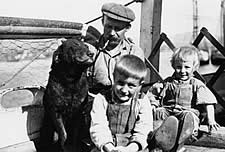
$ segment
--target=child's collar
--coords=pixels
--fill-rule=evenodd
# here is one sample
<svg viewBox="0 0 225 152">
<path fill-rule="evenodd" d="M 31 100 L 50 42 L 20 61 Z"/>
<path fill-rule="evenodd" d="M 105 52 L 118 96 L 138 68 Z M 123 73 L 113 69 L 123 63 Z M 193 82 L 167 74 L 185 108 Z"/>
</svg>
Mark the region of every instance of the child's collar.
<svg viewBox="0 0 225 152">
<path fill-rule="evenodd" d="M 189 84 L 192 78 L 191 77 L 187 80 L 184 81 L 176 78 L 175 75 L 175 73 L 173 73 L 172 77 L 174 82 L 177 84 Z"/>
</svg>

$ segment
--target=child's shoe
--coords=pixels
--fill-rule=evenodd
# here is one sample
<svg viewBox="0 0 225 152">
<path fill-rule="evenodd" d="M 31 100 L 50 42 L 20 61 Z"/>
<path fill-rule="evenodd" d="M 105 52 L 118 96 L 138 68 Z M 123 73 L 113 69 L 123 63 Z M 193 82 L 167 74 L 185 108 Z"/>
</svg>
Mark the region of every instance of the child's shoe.
<svg viewBox="0 0 225 152">
<path fill-rule="evenodd" d="M 155 134 L 155 139 L 157 146 L 158 146 L 164 151 L 170 151 L 174 146 L 176 142 L 178 130 L 178 122 L 177 118 L 173 116 L 169 116 L 162 124 L 157 130 Z"/>
</svg>

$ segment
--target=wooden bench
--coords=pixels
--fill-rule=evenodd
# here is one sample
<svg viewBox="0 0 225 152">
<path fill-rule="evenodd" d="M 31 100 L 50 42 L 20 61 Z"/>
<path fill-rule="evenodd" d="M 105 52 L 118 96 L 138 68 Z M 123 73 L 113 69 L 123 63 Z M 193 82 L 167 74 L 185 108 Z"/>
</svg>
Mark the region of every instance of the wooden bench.
<svg viewBox="0 0 225 152">
<path fill-rule="evenodd" d="M 38 143 L 40 139 L 40 131 L 42 126 L 44 115 L 44 108 L 42 104 L 42 99 L 44 91 L 44 88 L 37 86 L 27 86 L 25 87 L 21 87 L 6 89 L 0 91 L 0 124 L 1 122 L 0 129 L 0 135 L 1 133 L 0 142 L 0 152 L 18 152 L 23 151 L 32 152 L 36 151 L 36 143 Z"/>
<path fill-rule="evenodd" d="M 198 146 L 199 147 L 215 148 L 224 149 L 225 152 L 225 127 L 221 127 L 216 131 L 212 131 L 210 135 L 210 133 L 208 133 L 208 127 L 205 125 L 201 125 L 199 131 L 199 137 L 197 141 L 191 142 L 187 142 L 186 145 Z"/>
</svg>

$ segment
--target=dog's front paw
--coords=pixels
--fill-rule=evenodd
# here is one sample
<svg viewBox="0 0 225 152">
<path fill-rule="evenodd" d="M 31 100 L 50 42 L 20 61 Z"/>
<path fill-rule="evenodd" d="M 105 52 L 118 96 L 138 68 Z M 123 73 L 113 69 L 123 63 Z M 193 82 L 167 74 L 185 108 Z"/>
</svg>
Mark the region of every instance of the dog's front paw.
<svg viewBox="0 0 225 152">
<path fill-rule="evenodd" d="M 64 152 L 65 150 L 64 146 L 61 145 L 59 141 L 58 140 L 56 147 L 57 148 L 53 150 L 56 152 Z"/>
<path fill-rule="evenodd" d="M 61 131 L 59 134 L 60 145 L 64 145 L 65 142 L 67 138 L 67 133 L 65 131 Z"/>
</svg>

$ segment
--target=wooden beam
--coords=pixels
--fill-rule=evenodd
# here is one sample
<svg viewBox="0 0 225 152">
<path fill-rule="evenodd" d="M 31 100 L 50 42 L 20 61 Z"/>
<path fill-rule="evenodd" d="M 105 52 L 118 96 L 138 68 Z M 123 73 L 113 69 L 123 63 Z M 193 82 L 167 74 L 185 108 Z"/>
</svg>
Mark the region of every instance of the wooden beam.
<svg viewBox="0 0 225 152">
<path fill-rule="evenodd" d="M 14 17 L 1 17 L 0 15 L 0 26 L 24 26 L 41 27 L 58 28 L 67 28 L 81 30 L 83 26 L 83 24 L 81 23 L 72 22 L 62 21 L 55 20 L 39 19 L 24 18 Z"/>
<path fill-rule="evenodd" d="M 160 36 L 161 28 L 161 18 L 162 4 L 162 0 L 145 0 L 142 4 L 141 10 L 141 14 L 140 33 L 140 46 L 144 51 L 146 59 L 150 54 L 154 46 L 158 40 Z M 159 69 L 159 53 L 157 53 L 155 57 L 152 61 L 150 61 L 155 67 L 158 71 Z M 147 81 L 149 82 L 153 82 L 157 80 L 159 80 L 158 79 L 154 72 L 150 72 L 149 70 L 149 76 Z"/>
<path fill-rule="evenodd" d="M 33 38 L 46 38 L 59 37 L 70 36 L 70 37 L 79 35 L 83 34 L 81 30 L 74 29 L 58 28 L 40 27 L 21 26 L 0 26 L 0 39 L 13 39 L 24 38 L 22 39 L 28 38 L 26 39 Z"/>
<path fill-rule="evenodd" d="M 225 127 L 221 127 L 216 131 L 214 131 L 210 133 L 208 133 L 208 126 L 204 125 L 201 125 L 199 130 L 200 138 L 196 141 L 192 143 L 186 143 L 187 145 L 191 145 L 204 147 L 213 148 L 220 148 L 225 149 Z"/>
<path fill-rule="evenodd" d="M 81 34 L 81 31 L 76 29 L 57 28 L 40 27 L 36 27 L 20 26 L 0 26 L 0 34 L 33 34 L 31 35 L 36 34 L 44 34 L 49 35 L 56 34 L 58 35 L 63 34 L 74 35 Z"/>
<path fill-rule="evenodd" d="M 225 24 L 225 0 L 221 0 L 221 19 L 220 23 L 222 24 L 220 26 L 221 30 L 221 34 L 223 34 L 218 36 L 222 36 L 220 38 L 222 41 L 222 45 L 225 46 L 225 41 L 224 37 L 225 33 L 225 26 L 224 28 Z"/>
<path fill-rule="evenodd" d="M 199 146 L 185 145 L 184 147 L 186 148 L 187 152 L 224 152 L 224 149 L 218 148 L 212 148 Z"/>
</svg>

